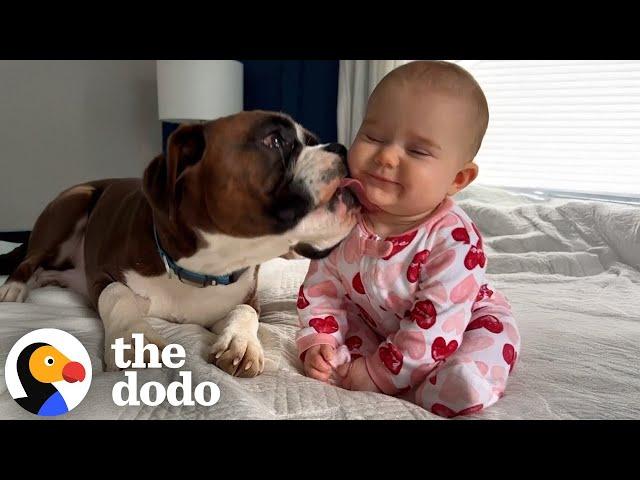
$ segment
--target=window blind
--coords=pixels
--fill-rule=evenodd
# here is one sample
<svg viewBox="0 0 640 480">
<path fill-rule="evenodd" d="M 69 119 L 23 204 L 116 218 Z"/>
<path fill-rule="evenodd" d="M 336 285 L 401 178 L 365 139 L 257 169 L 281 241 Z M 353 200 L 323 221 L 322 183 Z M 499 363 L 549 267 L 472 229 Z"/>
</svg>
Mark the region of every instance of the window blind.
<svg viewBox="0 0 640 480">
<path fill-rule="evenodd" d="M 526 189 L 636 199 L 640 198 L 640 61 L 605 60 L 454 60 L 469 71 L 481 85 L 489 103 L 490 121 L 482 146 L 477 156 L 480 172 L 477 182 L 481 184 Z"/>
</svg>

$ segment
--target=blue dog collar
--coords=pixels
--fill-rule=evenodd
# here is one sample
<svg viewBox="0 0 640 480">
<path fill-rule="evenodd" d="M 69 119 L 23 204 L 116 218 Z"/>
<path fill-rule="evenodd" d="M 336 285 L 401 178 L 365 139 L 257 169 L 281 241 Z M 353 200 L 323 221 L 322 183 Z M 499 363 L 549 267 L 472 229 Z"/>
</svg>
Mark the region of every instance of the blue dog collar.
<svg viewBox="0 0 640 480">
<path fill-rule="evenodd" d="M 166 252 L 161 248 L 154 222 L 153 228 L 154 236 L 158 252 L 163 260 L 167 272 L 170 279 L 173 272 L 181 282 L 202 288 L 207 286 L 228 285 L 236 282 L 239 278 L 248 268 L 248 267 L 233 272 L 229 274 L 219 276 L 202 274 L 185 269 L 176 264 Z"/>
</svg>

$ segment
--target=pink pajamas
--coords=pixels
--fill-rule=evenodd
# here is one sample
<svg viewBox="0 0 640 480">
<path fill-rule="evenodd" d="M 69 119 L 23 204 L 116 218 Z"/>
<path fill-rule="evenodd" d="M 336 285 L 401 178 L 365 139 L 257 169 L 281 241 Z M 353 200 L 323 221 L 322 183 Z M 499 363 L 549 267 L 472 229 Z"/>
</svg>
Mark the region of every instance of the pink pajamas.
<svg viewBox="0 0 640 480">
<path fill-rule="evenodd" d="M 486 261 L 479 232 L 465 213 L 448 197 L 422 225 L 402 235 L 382 239 L 373 234 L 360 222 L 328 258 L 312 262 L 298 297 L 298 312 L 302 328 L 296 337 L 300 356 L 311 346 L 328 343 L 336 348 L 346 344 L 352 360 L 363 355 L 371 379 L 382 392 L 408 399 L 439 415 L 449 417 L 476 412 L 496 402 L 503 394 L 509 374 L 515 364 L 520 346 L 520 337 L 506 299 L 489 284 L 485 277 Z"/>
</svg>

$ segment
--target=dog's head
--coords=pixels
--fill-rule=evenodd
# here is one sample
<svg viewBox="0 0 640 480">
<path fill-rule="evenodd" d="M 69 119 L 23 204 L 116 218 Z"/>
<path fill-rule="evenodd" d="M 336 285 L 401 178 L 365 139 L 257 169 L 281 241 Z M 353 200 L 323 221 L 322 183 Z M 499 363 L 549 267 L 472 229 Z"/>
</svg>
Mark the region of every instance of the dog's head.
<svg viewBox="0 0 640 480">
<path fill-rule="evenodd" d="M 285 114 L 252 110 L 205 123 L 180 126 L 169 138 L 165 155 L 157 156 L 145 171 L 143 183 L 144 193 L 154 211 L 155 220 L 171 230 L 187 228 L 191 231 L 240 239 L 263 238 L 275 245 L 269 255 L 282 255 L 291 248 L 300 254 L 312 258 L 323 257 L 346 236 L 355 223 L 358 204 L 351 192 L 339 188 L 341 181 L 347 174 L 346 149 L 340 144 L 319 145 L 316 137 Z"/>
</svg>

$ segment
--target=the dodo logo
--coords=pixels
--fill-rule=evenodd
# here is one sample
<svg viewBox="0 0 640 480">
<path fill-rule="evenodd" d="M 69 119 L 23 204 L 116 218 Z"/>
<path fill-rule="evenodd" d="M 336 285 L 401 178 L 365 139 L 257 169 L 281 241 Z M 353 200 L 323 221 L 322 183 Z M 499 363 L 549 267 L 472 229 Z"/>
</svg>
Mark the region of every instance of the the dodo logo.
<svg viewBox="0 0 640 480">
<path fill-rule="evenodd" d="M 5 378 L 8 390 L 16 402 L 29 412 L 42 416 L 55 416 L 67 413 L 78 405 L 85 396 L 89 389 L 92 373 L 89 355 L 84 347 L 75 337 L 61 330 L 47 328 L 33 331 L 25 335 L 16 342 L 9 353 L 5 366 Z"/>
</svg>

